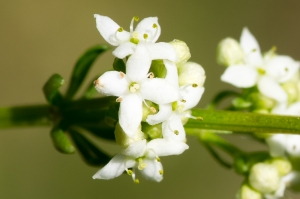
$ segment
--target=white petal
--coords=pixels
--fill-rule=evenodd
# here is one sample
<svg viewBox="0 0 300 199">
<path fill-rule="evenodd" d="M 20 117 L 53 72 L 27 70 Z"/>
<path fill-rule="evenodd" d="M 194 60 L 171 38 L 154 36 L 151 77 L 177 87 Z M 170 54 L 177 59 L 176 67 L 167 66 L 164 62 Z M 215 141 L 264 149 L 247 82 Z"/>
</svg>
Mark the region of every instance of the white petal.
<svg viewBox="0 0 300 199">
<path fill-rule="evenodd" d="M 108 164 L 107 164 L 95 174 L 92 178 L 95 179 L 111 179 L 120 176 L 124 171 L 126 167 L 125 166 L 126 160 L 127 160 L 126 156 L 125 156 L 121 154 L 118 154 L 112 158 Z M 131 166 L 130 164 L 129 166 Z"/>
<path fill-rule="evenodd" d="M 130 137 L 134 136 L 135 133 L 138 129 L 142 119 L 142 101 L 138 95 L 134 94 L 129 94 L 125 96 L 124 96 L 120 104 L 119 115 L 119 121 L 120 125 L 126 134 Z"/>
<path fill-rule="evenodd" d="M 131 42 L 126 42 L 121 44 L 111 53 L 115 56 L 121 59 L 125 58 L 125 57 L 134 53 L 136 48 L 136 45 Z"/>
<path fill-rule="evenodd" d="M 279 102 L 286 102 L 288 97 L 287 96 L 287 95 L 283 88 L 275 81 L 271 78 L 266 76 L 263 76 L 258 82 L 258 88 L 260 92 L 264 95 L 273 99 Z"/>
<path fill-rule="evenodd" d="M 163 42 L 159 42 L 161 43 L 149 43 L 148 42 L 147 47 L 150 53 L 151 57 L 152 60 L 156 60 L 160 59 L 164 60 L 165 59 L 173 62 L 177 62 L 178 60 L 178 58 L 176 52 L 174 48 L 171 44 Z"/>
<path fill-rule="evenodd" d="M 139 33 L 139 38 L 140 40 L 144 40 L 143 37 L 144 34 L 148 34 L 147 42 L 148 41 L 152 41 L 150 42 L 155 43 L 159 37 L 161 32 L 161 29 L 159 24 L 158 23 L 158 18 L 156 17 L 149 17 L 144 19 L 136 26 L 136 27 L 135 31 Z M 153 24 L 156 24 L 157 27 L 155 28 L 154 29 Z"/>
<path fill-rule="evenodd" d="M 222 75 L 221 78 L 222 81 L 229 83 L 237 87 L 242 88 L 248 88 L 253 86 L 256 84 L 258 76 L 256 69 L 250 66 L 242 65 L 231 65 L 233 66 L 229 66 Z"/>
<path fill-rule="evenodd" d="M 173 86 L 167 80 L 159 78 L 151 78 L 153 79 L 148 78 L 143 81 L 140 86 L 140 92 L 143 98 L 151 101 L 158 104 L 164 104 L 173 102 L 178 100 L 179 98 L 179 90 L 177 89 Z"/>
<path fill-rule="evenodd" d="M 159 111 L 158 113 L 153 115 L 149 115 L 146 120 L 150 125 L 154 125 L 162 122 L 168 119 L 172 114 L 172 105 L 170 104 L 160 104 L 159 107 Z"/>
<path fill-rule="evenodd" d="M 151 59 L 150 54 L 148 50 L 144 44 L 138 44 L 136 48 L 135 53 L 130 56 L 127 62 L 126 67 L 126 73 L 129 78 L 134 82 L 137 82 L 146 77 L 151 65 Z"/>
<path fill-rule="evenodd" d="M 300 116 L 300 102 L 298 102 L 291 104 L 288 108 L 286 114 L 287 115 Z"/>
<path fill-rule="evenodd" d="M 163 171 L 163 168 L 161 163 L 156 161 L 156 159 L 150 159 L 144 158 L 146 159 L 143 159 L 146 166 L 144 169 L 140 171 L 143 176 L 147 179 L 153 180 L 159 182 L 163 179 L 163 175 L 159 173 L 161 172 L 159 171 Z"/>
<path fill-rule="evenodd" d="M 273 108 L 271 112 L 272 112 L 272 114 L 287 115 L 287 103 L 279 103 L 276 105 L 277 106 Z"/>
<path fill-rule="evenodd" d="M 162 123 L 163 138 L 180 141 L 184 142 L 185 140 L 186 142 L 186 136 L 185 131 L 182 124 L 181 118 L 182 117 L 178 114 L 173 113 L 170 119 Z"/>
<path fill-rule="evenodd" d="M 178 73 L 176 65 L 172 62 L 167 60 L 162 61 L 164 62 L 165 67 L 167 71 L 167 73 L 165 79 L 170 82 L 173 86 L 177 88 L 178 86 Z"/>
<path fill-rule="evenodd" d="M 128 41 L 130 37 L 130 33 L 124 30 L 121 32 L 117 32 L 117 30 L 121 27 L 110 18 L 106 16 L 103 16 L 96 14 L 94 16 L 96 19 L 96 26 L 98 30 L 104 39 L 109 43 L 114 46 L 116 46 L 123 42 Z"/>
<path fill-rule="evenodd" d="M 185 150 L 189 148 L 189 146 L 183 142 L 181 141 L 172 140 L 168 139 L 163 139 L 159 138 L 161 139 L 155 139 L 149 142 L 147 146 L 147 147 L 152 149 L 156 152 L 157 156 L 162 156 L 177 155 L 182 154 Z"/>
<path fill-rule="evenodd" d="M 282 134 L 275 134 L 277 135 L 272 135 L 272 136 L 267 138 L 266 141 L 269 147 L 270 152 L 271 156 L 276 157 L 284 157 L 285 153 L 286 135 Z"/>
<path fill-rule="evenodd" d="M 248 64 L 255 65 L 253 66 L 258 66 L 262 64 L 262 58 L 259 45 L 256 39 L 255 38 L 246 27 L 245 27 L 242 32 L 242 34 L 240 40 L 240 44 L 244 52 L 245 56 L 245 62 Z"/>
<path fill-rule="evenodd" d="M 135 158 L 142 157 L 144 154 L 146 150 L 147 143 L 145 139 L 137 142 L 134 142 L 127 147 L 127 148 L 123 150 L 122 154 L 126 155 L 127 156 Z"/>
<path fill-rule="evenodd" d="M 288 154 L 294 157 L 300 157 L 300 135 L 292 135 L 288 134 L 290 135 L 286 135 L 286 149 Z"/>
<path fill-rule="evenodd" d="M 117 71 L 109 71 L 107 72 L 106 72 L 95 81 L 95 87 L 97 90 L 97 91 L 106 95 L 115 96 L 119 96 L 123 95 L 127 92 L 129 85 L 126 78 L 125 74 Z"/>
<path fill-rule="evenodd" d="M 185 100 L 184 102 L 180 101 L 178 101 L 178 106 L 181 107 L 185 107 L 180 111 L 184 111 L 192 108 L 196 106 L 199 102 L 201 98 L 204 91 L 204 87 L 196 86 L 198 87 L 188 86 L 183 86 L 182 88 L 181 86 L 180 93 L 181 95 L 183 100 Z"/>
<path fill-rule="evenodd" d="M 267 63 L 266 67 L 266 71 L 267 75 L 271 76 L 272 78 L 281 83 L 285 82 L 291 79 L 296 73 L 299 69 L 299 63 L 293 60 L 291 57 L 287 56 L 275 56 L 274 58 L 270 59 Z"/>
</svg>

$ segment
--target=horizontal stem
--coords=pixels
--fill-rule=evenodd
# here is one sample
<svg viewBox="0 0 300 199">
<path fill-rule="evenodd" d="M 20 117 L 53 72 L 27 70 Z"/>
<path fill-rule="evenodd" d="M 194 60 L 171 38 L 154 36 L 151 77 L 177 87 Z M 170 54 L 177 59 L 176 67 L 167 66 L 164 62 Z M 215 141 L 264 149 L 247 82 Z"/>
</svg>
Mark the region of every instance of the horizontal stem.
<svg viewBox="0 0 300 199">
<path fill-rule="evenodd" d="M 248 133 L 252 132 L 263 133 L 279 133 L 296 134 L 300 134 L 300 117 L 273 115 L 253 113 L 240 112 L 228 111 L 210 110 L 196 109 L 192 109 L 192 115 L 196 117 L 200 117 L 204 119 L 202 120 L 189 119 L 188 123 L 185 126 L 186 129 L 192 129 L 196 128 L 201 129 L 206 129 L 220 131 L 232 131 L 242 133 Z"/>
</svg>

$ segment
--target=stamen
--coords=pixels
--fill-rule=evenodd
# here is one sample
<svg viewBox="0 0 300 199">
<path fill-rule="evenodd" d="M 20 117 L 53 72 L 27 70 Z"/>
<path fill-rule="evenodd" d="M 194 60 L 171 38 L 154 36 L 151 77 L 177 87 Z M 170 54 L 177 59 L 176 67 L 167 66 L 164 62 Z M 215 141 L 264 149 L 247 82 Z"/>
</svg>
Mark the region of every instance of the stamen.
<svg viewBox="0 0 300 199">
<path fill-rule="evenodd" d="M 163 170 L 159 170 L 159 174 L 162 175 L 163 175 Z"/>
<path fill-rule="evenodd" d="M 258 50 L 256 49 L 252 49 L 252 52 L 256 52 Z"/>
<path fill-rule="evenodd" d="M 139 91 L 140 85 L 136 83 L 132 83 L 129 87 L 130 92 L 134 93 L 137 92 L 138 89 Z"/>
<path fill-rule="evenodd" d="M 134 182 L 135 184 L 139 184 L 139 182 L 140 184 L 139 179 L 135 179 Z"/>
<path fill-rule="evenodd" d="M 150 107 L 151 112 L 156 113 L 157 112 L 155 108 L 154 107 Z"/>
<path fill-rule="evenodd" d="M 154 77 L 154 73 L 152 72 L 151 72 L 147 74 L 147 78 L 148 77 L 151 79 L 155 78 Z"/>
<path fill-rule="evenodd" d="M 157 28 L 158 27 L 156 23 L 154 23 L 152 27 L 155 28 Z"/>
<path fill-rule="evenodd" d="M 176 101 L 172 103 L 172 111 L 175 111 L 177 108 L 177 101 Z"/>
<path fill-rule="evenodd" d="M 116 100 L 116 102 L 121 102 L 123 99 L 120 97 L 119 96 Z"/>
<path fill-rule="evenodd" d="M 123 28 L 121 27 L 119 27 L 115 33 L 115 37 L 117 41 L 121 42 L 122 41 L 119 37 L 118 39 L 118 33 L 119 33 L 123 32 Z"/>
<path fill-rule="evenodd" d="M 189 114 L 185 114 L 185 117 L 197 120 L 202 121 L 203 121 L 203 118 L 199 116 L 197 117 L 193 116 Z"/>
<path fill-rule="evenodd" d="M 121 27 L 120 27 L 116 30 L 119 32 L 123 32 L 124 29 Z"/>
<path fill-rule="evenodd" d="M 198 85 L 194 83 L 193 85 L 192 83 L 192 87 L 194 87 L 194 88 L 198 86 Z"/>
<path fill-rule="evenodd" d="M 148 38 L 148 34 L 144 34 L 143 36 L 145 40 Z"/>
<path fill-rule="evenodd" d="M 129 169 L 126 168 L 125 171 L 126 169 L 127 174 L 131 176 L 133 173 L 133 171 Z"/>
<path fill-rule="evenodd" d="M 265 74 L 265 70 L 261 68 L 258 68 L 257 70 L 259 74 L 264 75 Z"/>
<path fill-rule="evenodd" d="M 125 74 L 122 72 L 120 72 L 120 77 L 123 78 L 125 77 Z"/>
<path fill-rule="evenodd" d="M 178 130 L 174 130 L 174 134 L 177 135 L 179 135 L 179 131 Z"/>
<path fill-rule="evenodd" d="M 155 31 L 155 32 L 152 36 L 151 40 L 152 40 L 157 37 L 158 31 L 158 26 L 155 22 L 152 26 L 153 29 L 154 27 Z"/>
<path fill-rule="evenodd" d="M 157 156 L 156 158 L 157 162 L 160 162 L 162 160 Z"/>
<path fill-rule="evenodd" d="M 96 86 L 100 85 L 100 80 L 98 79 L 93 82 L 94 84 L 94 86 Z"/>
<path fill-rule="evenodd" d="M 183 99 L 180 101 L 184 103 L 187 101 Z"/>
<path fill-rule="evenodd" d="M 139 170 L 143 170 L 147 165 L 144 163 L 142 158 L 139 158 L 138 161 L 139 163 L 138 168 Z"/>
<path fill-rule="evenodd" d="M 284 71 L 285 69 L 285 72 L 287 72 L 289 71 L 288 67 L 285 67 Z"/>
<path fill-rule="evenodd" d="M 130 26 L 130 31 L 132 34 L 133 30 L 133 26 L 135 20 L 136 22 L 140 19 L 139 18 L 138 16 L 134 16 L 131 21 Z"/>
<path fill-rule="evenodd" d="M 139 42 L 138 36 L 139 36 L 138 32 L 132 32 L 132 39 L 131 37 L 130 42 L 135 43 L 133 44 L 138 44 Z"/>
</svg>

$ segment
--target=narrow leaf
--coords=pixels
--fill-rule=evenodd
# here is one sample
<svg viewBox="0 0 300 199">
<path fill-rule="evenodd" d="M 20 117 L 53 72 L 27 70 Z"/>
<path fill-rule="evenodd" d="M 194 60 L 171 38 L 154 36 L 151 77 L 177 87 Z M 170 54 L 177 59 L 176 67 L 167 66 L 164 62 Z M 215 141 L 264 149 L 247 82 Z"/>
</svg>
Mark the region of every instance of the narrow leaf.
<svg viewBox="0 0 300 199">
<path fill-rule="evenodd" d="M 103 165 L 107 163 L 110 159 L 111 158 L 99 149 L 91 142 L 85 137 L 80 133 L 73 129 L 70 129 L 69 131 L 72 138 L 76 146 L 82 155 L 82 156 L 88 165 L 89 164 L 95 166 Z"/>
<path fill-rule="evenodd" d="M 123 60 L 118 58 L 115 58 L 113 64 L 113 66 L 114 70 L 123 72 L 124 73 L 126 72 L 126 68 L 125 64 Z"/>
<path fill-rule="evenodd" d="M 50 104 L 58 106 L 59 105 L 63 102 L 63 98 L 60 92 L 59 93 L 59 88 L 63 85 L 65 81 L 64 80 L 59 74 L 53 74 L 45 84 L 43 88 L 43 91 L 45 96 L 47 100 Z"/>
<path fill-rule="evenodd" d="M 68 90 L 67 89 L 66 97 L 67 99 L 71 99 L 75 94 L 78 90 L 85 78 L 89 70 L 94 62 L 98 57 L 98 56 L 109 49 L 109 47 L 105 45 L 98 45 L 89 49 L 80 57 L 75 66 L 72 74 L 71 79 Z"/>
<path fill-rule="evenodd" d="M 60 152 L 67 154 L 71 154 L 75 152 L 75 149 L 69 140 L 66 134 L 62 129 L 58 127 L 54 127 L 51 131 L 50 135 L 52 139 L 52 141 L 56 149 Z"/>
</svg>

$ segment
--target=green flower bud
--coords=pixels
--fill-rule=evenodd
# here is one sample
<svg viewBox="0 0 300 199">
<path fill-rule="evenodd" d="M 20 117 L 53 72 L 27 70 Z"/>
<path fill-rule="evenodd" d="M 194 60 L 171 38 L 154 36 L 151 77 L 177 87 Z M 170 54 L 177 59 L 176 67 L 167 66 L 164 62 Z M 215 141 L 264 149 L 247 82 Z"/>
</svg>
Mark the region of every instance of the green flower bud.
<svg viewBox="0 0 300 199">
<path fill-rule="evenodd" d="M 234 39 L 230 38 L 225 38 L 218 44 L 217 51 L 217 60 L 218 64 L 225 66 L 229 66 L 235 64 L 239 64 L 243 63 L 244 55 L 244 53 L 241 47 L 238 42 Z"/>
<path fill-rule="evenodd" d="M 143 123 L 142 124 L 142 131 L 147 135 L 148 135 L 149 138 L 154 139 L 158 138 L 162 138 L 162 125 L 161 123 L 154 125 L 149 125 L 149 124 L 145 122 Z"/>
<path fill-rule="evenodd" d="M 288 81 L 290 82 L 283 83 L 282 86 L 283 88 L 286 92 L 288 96 L 288 103 L 292 103 L 296 101 L 297 101 L 299 95 L 299 91 L 297 87 L 297 83 L 296 82 Z"/>
<path fill-rule="evenodd" d="M 261 199 L 263 198 L 261 193 L 253 189 L 248 185 L 247 184 L 243 184 L 237 195 L 237 199 Z"/>
<path fill-rule="evenodd" d="M 158 105 L 150 101 L 146 100 L 145 99 L 145 103 L 143 103 L 143 112 L 142 121 L 145 122 L 146 122 L 146 118 L 147 120 L 148 115 L 152 115 L 157 113 L 158 109 Z"/>
<path fill-rule="evenodd" d="M 257 163 L 251 168 L 249 178 L 249 183 L 253 188 L 262 193 L 271 193 L 277 190 L 279 186 L 280 180 L 280 176 L 279 171 L 278 171 L 276 166 L 272 164 L 264 163 Z"/>
<path fill-rule="evenodd" d="M 250 94 L 248 100 L 251 101 L 252 105 L 253 108 L 257 110 L 269 110 L 275 107 L 276 103 L 276 101 L 270 98 L 265 96 L 258 92 L 255 92 Z"/>
<path fill-rule="evenodd" d="M 177 64 L 182 64 L 186 62 L 187 62 L 187 61 L 191 56 L 189 49 L 189 48 L 185 42 L 184 42 L 176 39 L 170 42 L 170 43 L 174 48 L 179 59 L 176 63 Z"/>
<path fill-rule="evenodd" d="M 292 166 L 290 162 L 288 160 L 281 158 L 275 158 L 271 160 L 271 164 L 275 165 L 280 175 L 283 176 L 287 174 L 292 170 Z"/>
<path fill-rule="evenodd" d="M 141 126 L 139 126 L 139 128 L 136 133 L 135 133 L 133 137 L 130 137 L 126 135 L 126 134 L 121 127 L 119 123 L 118 122 L 115 128 L 115 137 L 117 144 L 122 145 L 120 146 L 128 147 L 131 143 L 139 141 L 147 138 L 145 134 L 141 131 Z"/>
<path fill-rule="evenodd" d="M 179 85 L 181 86 L 189 84 L 192 85 L 192 84 L 196 84 L 199 86 L 203 86 L 206 76 L 205 77 L 205 72 L 201 65 L 198 64 L 193 62 L 187 62 L 178 66 Z"/>
</svg>

